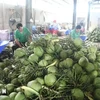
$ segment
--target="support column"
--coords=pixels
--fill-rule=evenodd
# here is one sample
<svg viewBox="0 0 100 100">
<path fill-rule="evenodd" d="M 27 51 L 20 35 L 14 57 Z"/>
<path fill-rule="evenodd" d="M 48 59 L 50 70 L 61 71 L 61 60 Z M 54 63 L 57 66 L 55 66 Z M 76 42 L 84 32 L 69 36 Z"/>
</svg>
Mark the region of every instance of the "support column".
<svg viewBox="0 0 100 100">
<path fill-rule="evenodd" d="M 5 27 L 5 1 L 3 0 L 2 5 L 2 28 L 4 31 Z"/>
<path fill-rule="evenodd" d="M 77 8 L 76 10 L 77 6 L 77 0 L 73 0 L 73 7 L 74 5 L 73 10 L 73 18 L 72 29 L 74 29 L 76 25 L 76 16 Z"/>
<path fill-rule="evenodd" d="M 36 11 L 34 7 L 33 12 L 33 23 L 35 26 L 36 15 Z M 35 6 L 37 2 L 36 1 L 36 0 L 34 0 L 33 4 L 34 2 L 34 4 Z"/>
<path fill-rule="evenodd" d="M 32 17 L 32 0 L 26 0 L 26 26 L 31 32 L 31 25 L 30 20 Z"/>
<path fill-rule="evenodd" d="M 89 30 L 90 22 L 90 8 L 91 2 L 88 2 L 88 10 L 87 23 L 87 30 Z"/>
<path fill-rule="evenodd" d="M 34 10 L 33 21 L 34 26 L 35 24 L 35 23 L 36 11 L 37 10 L 33 9 Z"/>
</svg>

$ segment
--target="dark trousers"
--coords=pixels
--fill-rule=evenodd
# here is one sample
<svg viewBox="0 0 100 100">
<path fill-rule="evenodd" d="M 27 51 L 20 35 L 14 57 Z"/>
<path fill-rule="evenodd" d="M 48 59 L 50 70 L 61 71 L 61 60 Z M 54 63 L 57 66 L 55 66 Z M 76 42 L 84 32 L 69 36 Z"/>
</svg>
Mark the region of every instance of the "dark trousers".
<svg viewBox="0 0 100 100">
<path fill-rule="evenodd" d="M 16 42 L 12 47 L 12 51 L 14 52 L 17 48 L 20 48 L 18 44 L 17 46 Z M 20 42 L 21 46 L 25 46 L 25 43 L 21 43 Z"/>
</svg>

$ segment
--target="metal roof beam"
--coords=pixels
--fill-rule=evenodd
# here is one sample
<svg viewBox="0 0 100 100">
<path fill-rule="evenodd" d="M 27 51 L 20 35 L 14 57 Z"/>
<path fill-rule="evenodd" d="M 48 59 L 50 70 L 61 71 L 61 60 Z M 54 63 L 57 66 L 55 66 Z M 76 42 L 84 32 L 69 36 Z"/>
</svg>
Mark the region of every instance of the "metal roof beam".
<svg viewBox="0 0 100 100">
<path fill-rule="evenodd" d="M 50 4 L 54 4 L 48 0 L 41 0 L 43 1 Z"/>
<path fill-rule="evenodd" d="M 62 5 L 63 7 L 63 4 L 60 4 L 62 3 L 57 1 L 59 0 L 55 1 L 57 0 L 52 0 L 53 2 L 61 6 Z"/>
<path fill-rule="evenodd" d="M 54 6 L 59 7 L 60 7 L 60 5 L 56 3 L 52 2 L 54 1 L 48 0 L 41 0 L 43 1 Z"/>
<path fill-rule="evenodd" d="M 68 4 L 69 4 L 69 2 L 65 0 L 61 0 L 64 2 Z"/>
<path fill-rule="evenodd" d="M 65 1 L 67 0 L 52 0 L 53 2 L 61 6 L 62 7 L 70 6 L 69 5 L 69 3 Z M 72 1 L 73 0 L 71 0 L 71 1 Z"/>
</svg>

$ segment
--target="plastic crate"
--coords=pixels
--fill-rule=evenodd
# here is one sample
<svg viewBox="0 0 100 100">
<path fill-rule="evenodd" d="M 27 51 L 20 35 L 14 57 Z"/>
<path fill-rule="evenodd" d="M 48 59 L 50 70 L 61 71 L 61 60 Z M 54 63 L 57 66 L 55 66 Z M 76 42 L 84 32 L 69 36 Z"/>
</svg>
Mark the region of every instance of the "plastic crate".
<svg viewBox="0 0 100 100">
<path fill-rule="evenodd" d="M 9 41 L 0 41 L 0 53 L 4 50 L 7 45 L 8 45 Z"/>
<path fill-rule="evenodd" d="M 80 37 L 84 42 L 87 38 L 87 36 L 80 36 Z"/>
</svg>

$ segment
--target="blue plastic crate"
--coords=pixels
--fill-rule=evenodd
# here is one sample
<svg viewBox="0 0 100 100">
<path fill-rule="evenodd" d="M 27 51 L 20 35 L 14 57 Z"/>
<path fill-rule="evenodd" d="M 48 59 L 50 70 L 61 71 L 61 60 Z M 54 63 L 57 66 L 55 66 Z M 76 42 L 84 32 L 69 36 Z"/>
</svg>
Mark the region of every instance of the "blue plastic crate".
<svg viewBox="0 0 100 100">
<path fill-rule="evenodd" d="M 87 36 L 80 36 L 80 37 L 84 42 L 87 38 Z"/>
<path fill-rule="evenodd" d="M 7 45 L 8 45 L 9 41 L 0 41 L 0 53 L 4 50 Z"/>
</svg>

